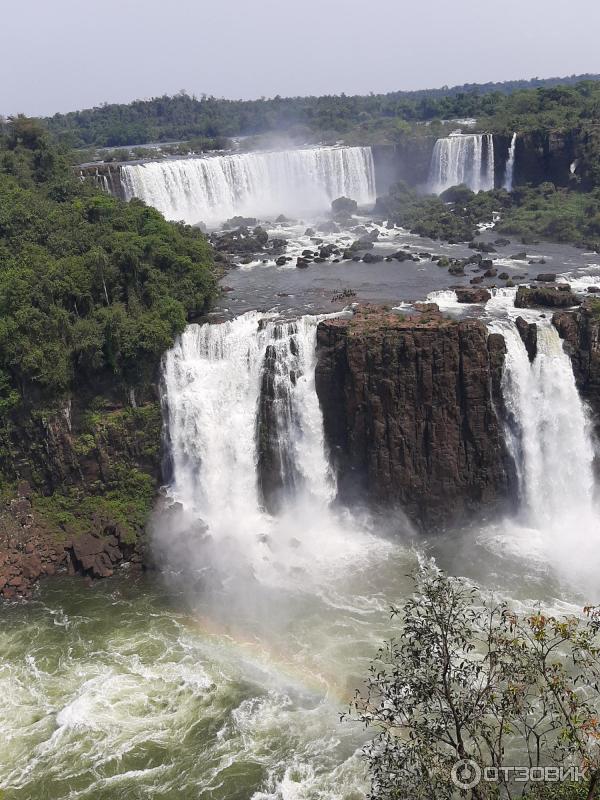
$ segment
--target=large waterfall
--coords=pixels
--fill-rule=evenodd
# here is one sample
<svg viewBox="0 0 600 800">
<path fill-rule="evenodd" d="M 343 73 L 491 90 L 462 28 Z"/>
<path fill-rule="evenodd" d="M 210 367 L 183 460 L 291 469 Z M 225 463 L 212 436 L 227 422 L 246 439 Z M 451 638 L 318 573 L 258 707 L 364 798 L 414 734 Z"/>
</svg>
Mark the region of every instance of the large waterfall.
<svg viewBox="0 0 600 800">
<path fill-rule="evenodd" d="M 493 136 L 489 134 L 453 134 L 437 140 L 432 155 L 429 178 L 429 190 L 437 195 L 454 185 L 465 184 L 475 192 L 494 189 L 494 157 Z"/>
<path fill-rule="evenodd" d="M 512 136 L 508 151 L 506 168 L 505 173 L 504 187 L 508 192 L 512 191 L 514 179 L 514 172 L 516 151 L 517 133 L 515 132 Z"/>
<path fill-rule="evenodd" d="M 337 491 L 325 449 L 322 417 L 314 385 L 316 330 L 320 317 L 306 316 L 289 323 L 278 321 L 272 315 L 249 312 L 230 322 L 189 326 L 166 356 L 163 376 L 172 479 L 168 494 L 179 509 L 179 520 L 169 519 L 166 543 L 170 557 L 179 555 L 187 568 L 196 560 L 208 560 L 228 574 L 242 561 L 245 569 L 268 583 L 308 566 L 313 578 L 319 573 L 319 561 L 327 561 L 328 553 L 337 560 L 340 546 L 349 554 L 362 538 L 350 525 L 339 526 L 330 505 Z M 267 511 L 266 494 L 273 487 L 285 495 L 274 514 Z M 271 486 L 265 486 L 260 473 L 266 474 Z M 206 555 L 206 541 L 214 548 Z M 177 554 L 179 533 L 182 552 Z"/>
<path fill-rule="evenodd" d="M 375 201 L 375 176 L 372 152 L 370 147 L 318 147 L 275 152 L 235 154 L 202 158 L 189 158 L 122 166 L 122 179 L 126 199 L 138 197 L 162 212 L 167 219 L 184 221 L 191 224 L 202 222 L 215 225 L 235 215 L 268 217 L 283 214 L 319 213 L 329 209 L 331 201 L 341 196 L 348 196 L 364 206 Z"/>
</svg>

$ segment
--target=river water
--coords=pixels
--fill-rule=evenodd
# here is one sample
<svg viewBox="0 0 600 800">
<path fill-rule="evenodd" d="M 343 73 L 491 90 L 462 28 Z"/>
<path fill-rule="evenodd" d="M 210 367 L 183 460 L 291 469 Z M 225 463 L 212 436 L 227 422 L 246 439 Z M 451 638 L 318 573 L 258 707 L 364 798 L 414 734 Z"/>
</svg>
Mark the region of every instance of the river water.
<svg viewBox="0 0 600 800">
<path fill-rule="evenodd" d="M 452 574 L 462 575 L 523 611 L 541 601 L 548 610 L 572 612 L 599 598 L 594 566 L 600 554 L 600 522 L 592 467 L 593 447 L 587 411 L 578 396 L 568 358 L 545 316 L 535 311 L 524 315 L 541 326 L 539 357 L 530 366 L 514 327 L 513 294 L 497 291 L 485 309 L 458 306 L 448 273 L 424 257 L 419 262 L 313 264 L 307 271 L 258 261 L 228 273 L 223 280 L 230 288 L 210 319 L 227 320 L 223 325 L 190 326 L 165 360 L 164 381 L 172 475 L 166 494 L 172 513 L 158 517 L 152 530 L 165 570 L 136 577 L 126 571 L 91 586 L 76 578 L 44 581 L 30 604 L 4 604 L 0 620 L 0 788 L 13 800 L 361 800 L 369 786 L 360 751 L 369 735 L 357 724 L 339 721 L 382 641 L 395 631 L 389 610 L 411 592 L 410 574 L 428 557 Z M 514 425 L 507 432 L 518 469 L 520 492 L 511 515 L 440 536 L 416 535 L 401 517 L 351 513 L 335 504 L 335 481 L 330 472 L 314 385 L 315 316 L 341 310 L 330 297 L 345 287 L 354 290 L 357 299 L 400 304 L 430 297 L 452 314 L 476 313 L 506 336 L 509 349 L 503 389 Z M 284 506 L 275 515 L 265 511 L 257 477 L 256 418 L 262 364 L 267 350 L 273 359 L 282 402 L 276 414 L 279 439 L 289 459 Z M 600 281 L 598 256 L 555 245 L 535 245 L 527 257 L 547 260 L 544 268 L 510 257 L 523 247 L 512 243 L 495 256 L 510 275 L 555 271 L 579 290 Z M 375 251 L 385 255 L 397 249 L 462 256 L 470 252 L 381 227 Z M 271 234 L 287 238 L 291 255 L 311 245 L 303 224 L 272 224 Z M 278 188 L 280 172 L 298 165 L 268 164 L 273 187 Z M 342 231 L 322 239 L 348 245 L 353 236 Z M 218 185 L 224 196 L 230 188 L 224 172 Z"/>
</svg>

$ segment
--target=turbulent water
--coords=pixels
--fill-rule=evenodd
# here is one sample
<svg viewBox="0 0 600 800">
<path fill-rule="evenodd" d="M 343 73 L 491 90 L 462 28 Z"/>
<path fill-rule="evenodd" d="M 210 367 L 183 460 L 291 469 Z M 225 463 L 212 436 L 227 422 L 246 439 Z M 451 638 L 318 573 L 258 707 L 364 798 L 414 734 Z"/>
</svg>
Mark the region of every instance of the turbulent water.
<svg viewBox="0 0 600 800">
<path fill-rule="evenodd" d="M 452 186 L 465 184 L 475 192 L 494 189 L 494 157 L 493 136 L 489 134 L 454 134 L 437 140 L 432 155 L 428 186 L 432 193 L 439 194 Z"/>
<path fill-rule="evenodd" d="M 298 215 L 328 211 L 332 200 L 344 195 L 353 199 L 360 205 L 372 204 L 375 199 L 375 179 L 372 153 L 370 147 L 317 147 L 275 152 L 235 154 L 202 158 L 189 158 L 123 166 L 121 175 L 126 198 L 138 197 L 162 212 L 167 219 L 214 225 L 236 215 L 269 217 L 284 214 Z"/>
<path fill-rule="evenodd" d="M 517 133 L 513 133 L 509 147 L 507 157 L 507 161 L 505 173 L 504 187 L 508 192 L 512 191 L 514 179 L 514 174 L 516 151 Z"/>
<path fill-rule="evenodd" d="M 539 314 L 539 354 L 532 365 L 512 320 L 514 290 L 502 290 L 487 304 L 484 319 L 507 339 L 507 354 L 503 385 L 509 444 L 519 471 L 521 502 L 516 516 L 492 526 L 416 541 L 400 520 L 359 518 L 335 506 L 336 488 L 324 445 L 323 424 L 314 385 L 316 327 L 320 317 L 308 316 L 287 323 L 268 313 L 251 312 L 219 325 L 190 325 L 164 360 L 163 393 L 171 477 L 163 505 L 154 522 L 154 543 L 165 569 L 164 580 L 117 578 L 88 587 L 74 579 L 53 581 L 33 604 L 6 610 L 0 632 L 0 785 L 17 800 L 363 800 L 368 785 L 360 750 L 366 736 L 363 728 L 339 720 L 381 640 L 390 634 L 389 604 L 401 602 L 411 587 L 406 575 L 428 554 L 454 574 L 467 575 L 524 608 L 535 598 L 557 611 L 574 609 L 598 582 L 580 566 L 598 563 L 598 513 L 594 505 L 591 436 L 569 361 L 555 330 Z M 260 487 L 260 399 L 267 365 L 272 379 L 275 430 L 282 453 L 280 477 L 288 500 L 277 514 L 267 513 Z"/>
<path fill-rule="evenodd" d="M 56 584 L 39 605 L 19 612 L 0 640 L 9 665 L 0 678 L 0 709 L 5 745 L 0 774 L 19 798 L 220 798 L 358 800 L 366 787 L 364 766 L 357 751 L 366 736 L 360 727 L 338 721 L 366 669 L 368 659 L 389 629 L 389 601 L 407 585 L 404 576 L 416 561 L 411 552 L 375 536 L 369 525 L 331 507 L 336 488 L 324 450 L 322 420 L 314 388 L 316 317 L 280 324 L 269 315 L 252 312 L 224 325 L 190 326 L 165 359 L 164 377 L 172 476 L 165 511 L 156 521 L 156 547 L 165 549 L 167 590 L 187 612 L 177 611 L 156 590 L 136 593 L 128 584 L 85 591 L 71 585 L 64 594 Z M 278 431 L 300 480 L 292 483 L 288 507 L 275 517 L 264 510 L 257 484 L 256 426 L 262 370 L 268 352 L 275 359 L 276 381 L 287 385 L 276 416 Z M 22 616 L 31 614 L 25 636 Z M 19 723 L 14 709 L 24 703 Z"/>
<path fill-rule="evenodd" d="M 555 328 L 546 320 L 538 320 L 537 354 L 532 364 L 514 322 L 504 320 L 494 322 L 493 327 L 504 335 L 507 351 L 503 380 L 503 391 L 508 416 L 507 427 L 507 441 L 517 467 L 521 500 L 519 513 L 511 528 L 514 536 L 557 569 L 572 583 L 595 595 L 596 566 L 600 551 L 600 513 L 595 495 L 593 440 L 587 411 L 578 393 L 570 360 Z"/>
</svg>

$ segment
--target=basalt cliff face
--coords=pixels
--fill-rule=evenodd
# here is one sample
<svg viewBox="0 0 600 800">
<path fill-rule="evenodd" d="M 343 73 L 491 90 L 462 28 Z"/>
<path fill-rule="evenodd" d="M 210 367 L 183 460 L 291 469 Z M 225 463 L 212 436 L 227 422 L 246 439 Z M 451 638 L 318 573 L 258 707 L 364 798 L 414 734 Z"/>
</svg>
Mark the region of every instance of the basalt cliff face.
<svg viewBox="0 0 600 800">
<path fill-rule="evenodd" d="M 316 372 L 316 387 L 323 412 L 326 437 L 338 478 L 340 498 L 348 503 L 360 498 L 379 507 L 400 507 L 421 529 L 438 529 L 476 515 L 492 511 L 510 500 L 514 481 L 512 463 L 505 446 L 497 411 L 501 406 L 500 384 L 505 352 L 503 337 L 488 333 L 482 322 L 471 320 L 458 322 L 442 319 L 438 313 L 426 310 L 419 318 L 408 319 L 376 309 L 364 309 L 351 319 L 333 319 L 321 322 L 318 329 L 318 362 Z"/>
<path fill-rule="evenodd" d="M 0 438 L 0 467 L 3 489 L 0 499 L 0 595 L 8 599 L 29 595 L 33 584 L 40 577 L 57 573 L 80 574 L 93 578 L 110 576 L 117 564 L 128 562 L 133 569 L 142 563 L 141 535 L 160 482 L 161 410 L 157 400 L 150 396 L 133 405 L 106 392 L 96 397 L 73 396 L 50 408 L 24 408 L 2 427 Z"/>
<path fill-rule="evenodd" d="M 592 415 L 597 436 L 600 437 L 600 300 L 587 299 L 577 311 L 556 312 L 553 317 L 553 322 L 563 340 L 572 361 L 575 378 L 582 397 L 587 403 Z"/>
</svg>

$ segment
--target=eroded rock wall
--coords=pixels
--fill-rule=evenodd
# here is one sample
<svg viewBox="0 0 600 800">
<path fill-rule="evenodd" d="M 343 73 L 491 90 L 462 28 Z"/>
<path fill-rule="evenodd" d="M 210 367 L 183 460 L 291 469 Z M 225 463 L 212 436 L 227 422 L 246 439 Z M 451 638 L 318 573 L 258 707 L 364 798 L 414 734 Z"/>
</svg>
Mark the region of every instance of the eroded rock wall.
<svg viewBox="0 0 600 800">
<path fill-rule="evenodd" d="M 505 445 L 498 414 L 501 403 L 500 384 L 506 344 L 500 335 L 489 335 L 483 323 L 473 320 L 457 322 L 426 314 L 417 319 L 403 319 L 396 314 L 370 309 L 357 313 L 352 320 L 334 319 L 321 322 L 318 329 L 318 359 L 316 385 L 323 413 L 327 441 L 338 476 L 340 498 L 348 503 L 360 497 L 377 507 L 400 507 L 421 529 L 441 528 L 477 515 L 488 514 L 510 500 L 514 483 L 513 467 Z"/>
<path fill-rule="evenodd" d="M 600 300 L 588 299 L 575 311 L 556 312 L 553 317 L 553 322 L 565 344 L 572 361 L 574 374 L 579 391 L 591 410 L 598 440 L 600 441 Z"/>
</svg>

